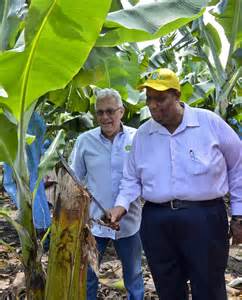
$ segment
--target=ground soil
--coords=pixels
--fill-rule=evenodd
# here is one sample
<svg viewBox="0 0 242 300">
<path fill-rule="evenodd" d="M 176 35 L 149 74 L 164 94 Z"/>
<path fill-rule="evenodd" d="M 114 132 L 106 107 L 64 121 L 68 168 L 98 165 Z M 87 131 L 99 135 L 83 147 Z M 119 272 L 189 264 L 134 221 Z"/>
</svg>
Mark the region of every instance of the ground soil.
<svg viewBox="0 0 242 300">
<path fill-rule="evenodd" d="M 24 276 L 19 254 L 20 252 L 20 246 L 17 234 L 12 226 L 8 222 L 1 218 L 0 219 L 0 300 L 25 299 Z M 111 244 L 106 251 L 100 271 L 100 282 L 98 295 L 98 299 L 102 300 L 106 300 L 110 299 L 115 300 L 127 299 L 122 280 L 122 271 L 120 263 L 117 259 L 115 252 Z M 242 275 L 242 248 L 238 247 L 231 247 L 230 252 L 230 256 L 228 266 L 226 273 L 226 278 L 229 300 L 242 299 L 242 293 L 239 291 L 242 286 L 240 279 Z M 143 258 L 143 270 L 145 286 L 145 300 L 154 300 L 158 299 L 151 276 L 144 256 Z M 10 202 L 8 198 L 4 195 L 0 195 L 0 207 L 11 211 L 11 215 L 16 219 L 17 210 Z M 47 267 L 48 253 L 43 256 L 43 264 Z M 230 285 L 234 286 L 237 288 L 235 289 L 229 286 Z"/>
</svg>

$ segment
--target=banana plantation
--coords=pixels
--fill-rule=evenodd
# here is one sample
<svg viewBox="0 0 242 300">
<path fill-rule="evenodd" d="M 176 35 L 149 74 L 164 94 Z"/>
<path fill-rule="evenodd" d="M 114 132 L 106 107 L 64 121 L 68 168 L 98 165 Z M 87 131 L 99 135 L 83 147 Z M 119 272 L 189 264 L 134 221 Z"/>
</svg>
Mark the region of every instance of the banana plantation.
<svg viewBox="0 0 242 300">
<path fill-rule="evenodd" d="M 2 166 L 6 164 L 11 168 L 13 180 L 16 186 L 16 200 L 18 209 L 13 216 L 11 208 L 3 208 L 1 197 L 0 218 L 15 229 L 20 245 L 19 256 L 25 279 L 22 298 L 7 286 L 0 299 L 57 300 L 77 300 L 86 299 L 86 272 L 88 264 L 95 265 L 97 261 L 95 243 L 90 232 L 91 225 L 88 211 L 91 200 L 87 191 L 78 183 L 65 165 L 69 157 L 76 139 L 79 134 L 97 126 L 95 115 L 96 91 L 105 88 L 112 88 L 118 91 L 121 95 L 125 111 L 122 121 L 126 125 L 137 128 L 151 116 L 146 103 L 145 93 L 138 88 L 151 72 L 159 68 L 168 68 L 174 71 L 179 77 L 181 85 L 181 100 L 190 106 L 208 109 L 221 116 L 236 132 L 242 139 L 242 0 L 125 0 L 0 0 L 0 161 Z M 36 194 L 43 179 L 52 169 L 59 170 L 58 185 L 59 192 L 49 228 L 40 239 L 36 230 L 33 215 Z M 39 160 L 34 184 L 31 184 L 27 149 L 37 139 L 36 134 L 29 131 L 32 116 L 36 113 L 42 117 L 46 128 L 43 139 L 51 141 Z M 50 246 L 47 256 L 47 262 L 43 263 L 43 245 L 47 236 L 50 236 Z M 1 229 L 0 246 L 10 252 L 17 251 L 4 241 L 4 233 Z M 0 250 L 0 267 L 3 256 Z M 0 273 L 0 281 L 4 278 Z"/>
</svg>

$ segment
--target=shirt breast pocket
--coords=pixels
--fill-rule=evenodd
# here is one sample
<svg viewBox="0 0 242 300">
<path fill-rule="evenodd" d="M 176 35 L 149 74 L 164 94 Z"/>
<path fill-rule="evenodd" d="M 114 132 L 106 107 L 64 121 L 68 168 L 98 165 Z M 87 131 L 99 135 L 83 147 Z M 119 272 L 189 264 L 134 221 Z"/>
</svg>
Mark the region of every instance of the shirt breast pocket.
<svg viewBox="0 0 242 300">
<path fill-rule="evenodd" d="M 209 171 L 210 163 L 208 155 L 207 155 L 203 153 L 194 153 L 193 150 L 190 150 L 189 154 L 188 165 L 187 163 L 188 172 L 193 175 L 200 175 L 205 174 Z"/>
</svg>

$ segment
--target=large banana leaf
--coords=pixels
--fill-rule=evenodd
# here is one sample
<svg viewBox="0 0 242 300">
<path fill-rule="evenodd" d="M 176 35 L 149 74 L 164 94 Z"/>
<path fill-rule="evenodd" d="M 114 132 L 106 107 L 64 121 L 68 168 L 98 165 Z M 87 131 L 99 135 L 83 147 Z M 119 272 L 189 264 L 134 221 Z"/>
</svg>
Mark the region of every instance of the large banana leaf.
<svg viewBox="0 0 242 300">
<path fill-rule="evenodd" d="M 101 35 L 97 41 L 96 46 L 114 46 L 126 42 L 135 42 L 155 39 L 161 36 L 169 33 L 188 23 L 202 15 L 203 9 L 206 5 L 208 1 L 204 0 L 170 0 L 172 1 L 162 0 L 161 1 L 144 5 L 138 5 L 132 8 L 110 13 L 109 14 L 105 23 L 106 32 Z"/>
<path fill-rule="evenodd" d="M 220 55 L 222 47 L 222 43 L 221 39 L 217 30 L 213 25 L 214 24 L 208 23 L 205 27 L 206 32 L 209 40 L 212 45 L 212 46 L 215 51 L 218 57 Z"/>
<path fill-rule="evenodd" d="M 7 117 L 3 114 L 1 112 L 0 117 L 0 161 L 3 161 L 8 163 L 9 165 L 13 166 L 13 163 L 16 157 L 18 141 L 17 143 L 17 126 L 9 121 Z"/>
<path fill-rule="evenodd" d="M 137 88 L 138 82 L 140 78 L 140 74 L 144 71 L 144 67 L 140 64 L 139 59 L 139 52 L 135 48 L 131 47 L 120 47 L 119 49 L 111 48 L 101 48 L 95 47 L 90 54 L 84 68 L 77 77 L 81 86 L 91 85 L 95 85 L 101 88 L 111 87 L 119 91 L 124 99 L 127 99 L 129 92 L 128 86 L 135 88 Z"/>
<path fill-rule="evenodd" d="M 235 39 L 232 41 L 235 45 L 234 46 L 234 51 L 240 45 L 241 48 L 242 38 L 242 4 L 241 0 L 232 0 L 228 1 L 226 0 L 221 0 L 213 11 L 213 13 L 216 17 L 216 21 L 220 23 L 223 28 L 228 39 L 231 43 L 231 39 Z"/>
<path fill-rule="evenodd" d="M 20 28 L 22 20 L 22 17 L 25 11 L 26 3 L 25 5 L 25 0 L 1 0 L 0 3 L 0 52 L 10 48 L 14 45 L 16 36 Z"/>
<path fill-rule="evenodd" d="M 20 117 L 20 113 L 26 110 L 34 100 L 49 91 L 64 87 L 67 83 L 78 71 L 86 59 L 96 40 L 110 6 L 112 0 L 72 0 L 71 2 L 64 0 L 32 0 L 26 25 L 26 46 L 25 51 L 20 53 L 14 52 L 5 52 L 0 57 L 0 84 L 7 92 L 9 96 L 8 99 L 0 97 L 0 101 L 8 106 L 18 120 Z"/>
</svg>

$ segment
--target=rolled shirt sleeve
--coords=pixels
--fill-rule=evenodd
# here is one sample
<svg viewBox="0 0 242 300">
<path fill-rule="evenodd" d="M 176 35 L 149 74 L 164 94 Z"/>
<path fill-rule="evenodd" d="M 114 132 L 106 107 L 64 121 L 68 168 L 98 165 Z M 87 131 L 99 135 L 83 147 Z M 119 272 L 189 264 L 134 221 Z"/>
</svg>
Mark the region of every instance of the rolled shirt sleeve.
<svg viewBox="0 0 242 300">
<path fill-rule="evenodd" d="M 232 215 L 242 215 L 242 145 L 241 141 L 238 136 L 229 125 L 225 122 L 219 117 L 217 117 L 215 126 L 219 140 L 220 144 L 220 149 L 223 154 L 226 161 L 228 178 L 229 189 L 231 205 L 231 211 Z"/>
</svg>

